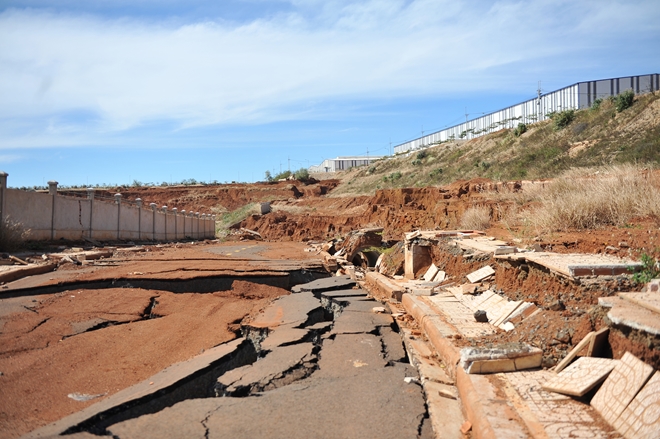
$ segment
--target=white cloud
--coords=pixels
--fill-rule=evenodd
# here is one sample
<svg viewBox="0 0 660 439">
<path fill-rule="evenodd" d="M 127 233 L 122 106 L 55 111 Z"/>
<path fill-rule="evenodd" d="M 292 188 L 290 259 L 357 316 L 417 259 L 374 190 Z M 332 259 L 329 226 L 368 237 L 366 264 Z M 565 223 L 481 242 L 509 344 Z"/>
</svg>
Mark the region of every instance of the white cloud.
<svg viewBox="0 0 660 439">
<path fill-rule="evenodd" d="M 493 89 L 511 86 L 521 73 L 513 72 L 509 79 L 487 77 L 488 71 L 517 62 L 535 66 L 544 62 L 548 70 L 560 70 L 572 55 L 586 48 L 659 35 L 660 9 L 654 1 L 626 2 L 625 9 L 636 20 L 621 18 L 623 3 L 612 1 L 593 2 L 551 1 L 522 2 L 506 1 L 473 3 L 441 0 L 390 0 L 350 1 L 291 0 L 295 11 L 258 19 L 241 25 L 209 21 L 181 25 L 39 12 L 34 10 L 10 10 L 0 14 L 0 119 L 7 134 L 12 120 L 37 118 L 36 125 L 47 119 L 46 128 L 54 138 L 79 131 L 104 133 L 132 128 L 151 121 L 172 121 L 180 127 L 214 124 L 260 123 L 319 115 L 328 100 L 362 100 L 427 94 L 458 93 L 476 88 Z"/>
</svg>

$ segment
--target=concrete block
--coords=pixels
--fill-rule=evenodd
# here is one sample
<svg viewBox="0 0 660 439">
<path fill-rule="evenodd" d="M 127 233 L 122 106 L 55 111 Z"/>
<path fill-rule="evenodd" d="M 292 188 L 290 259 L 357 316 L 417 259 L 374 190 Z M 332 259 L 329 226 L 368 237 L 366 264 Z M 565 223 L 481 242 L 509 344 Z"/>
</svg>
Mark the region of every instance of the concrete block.
<svg viewBox="0 0 660 439">
<path fill-rule="evenodd" d="M 410 279 L 415 279 L 418 272 L 424 268 L 429 266 L 432 262 L 429 250 L 429 247 L 420 245 L 413 243 L 411 243 L 405 246 L 404 255 L 404 266 L 405 278 Z"/>
<path fill-rule="evenodd" d="M 488 265 L 467 275 L 467 279 L 472 283 L 476 283 L 486 278 L 491 275 L 495 274 L 493 268 Z"/>
<path fill-rule="evenodd" d="M 519 370 L 523 370 L 540 366 L 542 357 L 542 350 L 523 343 L 510 343 L 492 348 L 462 348 L 460 355 L 460 364 L 465 371 L 470 374 L 508 372 Z"/>
<path fill-rule="evenodd" d="M 517 253 L 517 248 L 513 246 L 498 246 L 494 251 L 494 255 L 503 255 L 508 254 Z"/>
</svg>

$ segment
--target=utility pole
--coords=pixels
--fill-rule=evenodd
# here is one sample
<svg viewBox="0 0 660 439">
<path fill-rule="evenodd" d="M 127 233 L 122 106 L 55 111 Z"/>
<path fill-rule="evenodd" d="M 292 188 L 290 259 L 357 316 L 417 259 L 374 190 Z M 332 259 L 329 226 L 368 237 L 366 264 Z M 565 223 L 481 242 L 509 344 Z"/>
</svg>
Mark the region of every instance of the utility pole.
<svg viewBox="0 0 660 439">
<path fill-rule="evenodd" d="M 392 152 L 392 145 L 391 138 L 390 136 L 389 147 L 390 157 L 393 153 Z"/>
<path fill-rule="evenodd" d="M 288 158 L 288 170 L 290 173 L 290 155 Z"/>
<path fill-rule="evenodd" d="M 468 122 L 468 118 L 469 114 L 467 112 L 467 107 L 465 107 L 465 113 L 466 123 Z"/>
</svg>

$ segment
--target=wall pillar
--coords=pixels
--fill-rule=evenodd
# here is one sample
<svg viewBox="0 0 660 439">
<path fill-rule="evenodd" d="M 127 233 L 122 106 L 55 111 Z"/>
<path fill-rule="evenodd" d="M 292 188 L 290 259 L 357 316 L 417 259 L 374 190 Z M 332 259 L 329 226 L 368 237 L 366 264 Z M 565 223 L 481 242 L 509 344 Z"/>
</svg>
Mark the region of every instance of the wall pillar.
<svg viewBox="0 0 660 439">
<path fill-rule="evenodd" d="M 413 242 L 410 242 L 405 244 L 404 259 L 404 264 L 405 278 L 410 279 L 415 279 L 418 272 L 429 267 L 432 262 L 428 246 L 423 246 Z"/>
<path fill-rule="evenodd" d="M 196 225 L 196 231 L 195 236 L 196 234 L 196 239 L 199 239 L 199 233 L 200 219 L 199 221 L 200 214 L 199 212 L 195 212 L 195 220 L 194 224 Z"/>
<path fill-rule="evenodd" d="M 0 222 L 4 219 L 7 214 L 6 209 L 6 198 L 7 178 L 9 174 L 3 171 L 0 171 Z"/>
<path fill-rule="evenodd" d="M 178 227 L 177 220 L 177 216 L 178 210 L 177 208 L 173 208 L 172 210 L 173 214 L 174 224 L 174 239 L 176 242 L 179 238 L 178 237 L 178 230 L 177 225 Z"/>
<path fill-rule="evenodd" d="M 87 198 L 89 201 L 90 208 L 89 219 L 89 228 L 88 232 L 89 236 L 89 239 L 93 239 L 93 215 L 94 205 L 95 189 L 93 188 L 87 188 Z"/>
<path fill-rule="evenodd" d="M 164 214 L 165 218 L 164 219 L 164 237 L 166 242 L 168 241 L 167 232 L 167 224 L 168 220 L 167 216 L 167 206 L 162 206 L 162 210 Z"/>
<path fill-rule="evenodd" d="M 153 217 L 152 226 L 152 240 L 155 241 L 156 239 L 155 235 L 156 233 L 156 216 L 157 204 L 155 203 L 150 203 L 150 206 L 152 210 L 152 219 Z"/>
<path fill-rule="evenodd" d="M 187 214 L 186 210 L 182 210 L 181 213 L 182 214 L 183 226 L 182 228 L 183 232 L 182 239 L 185 239 L 186 237 L 186 214 Z"/>
<path fill-rule="evenodd" d="M 120 238 L 120 232 L 121 206 L 121 201 L 122 195 L 119 193 L 114 194 L 115 202 L 117 205 L 117 240 L 121 239 Z"/>
<path fill-rule="evenodd" d="M 48 181 L 49 189 L 49 194 L 52 198 L 51 207 L 52 205 L 51 214 L 51 240 L 55 240 L 55 213 L 56 207 L 57 189 L 58 181 Z"/>
<path fill-rule="evenodd" d="M 138 209 L 138 241 L 141 241 L 142 237 L 141 233 L 142 229 L 141 222 L 142 215 L 141 214 L 142 205 L 143 203 L 141 198 L 137 198 L 136 200 L 136 204 Z"/>
</svg>

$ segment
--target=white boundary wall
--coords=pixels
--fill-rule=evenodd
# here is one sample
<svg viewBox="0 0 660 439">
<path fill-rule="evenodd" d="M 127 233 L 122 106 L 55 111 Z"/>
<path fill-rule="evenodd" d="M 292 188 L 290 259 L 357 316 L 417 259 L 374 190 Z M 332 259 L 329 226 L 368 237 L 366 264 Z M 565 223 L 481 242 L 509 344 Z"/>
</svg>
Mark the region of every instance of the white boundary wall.
<svg viewBox="0 0 660 439">
<path fill-rule="evenodd" d="M 515 128 L 520 123 L 530 124 L 539 121 L 547 120 L 549 113 L 562 111 L 570 109 L 581 109 L 590 107 L 594 100 L 611 96 L 615 96 L 623 91 L 632 89 L 636 94 L 656 91 L 660 89 L 660 74 L 651 74 L 576 83 L 572 85 L 483 116 L 401 144 L 394 147 L 394 153 L 403 153 L 448 141 L 475 138 L 505 128 Z"/>
<path fill-rule="evenodd" d="M 57 182 L 49 182 L 49 193 L 39 193 L 7 188 L 7 174 L 0 171 L 0 217 L 10 219 L 21 224 L 25 228 L 30 230 L 29 240 L 55 240 L 59 239 L 76 240 L 87 238 L 99 241 L 132 240 L 170 241 L 187 238 L 200 239 L 215 237 L 215 216 L 193 212 L 179 211 L 175 208 L 170 210 L 165 206 L 158 208 L 154 202 L 144 207 L 140 199 L 136 200 L 136 206 L 121 201 L 121 194 L 116 194 L 114 202 L 94 199 L 94 190 L 89 188 L 87 198 L 68 197 L 57 194 Z"/>
</svg>

